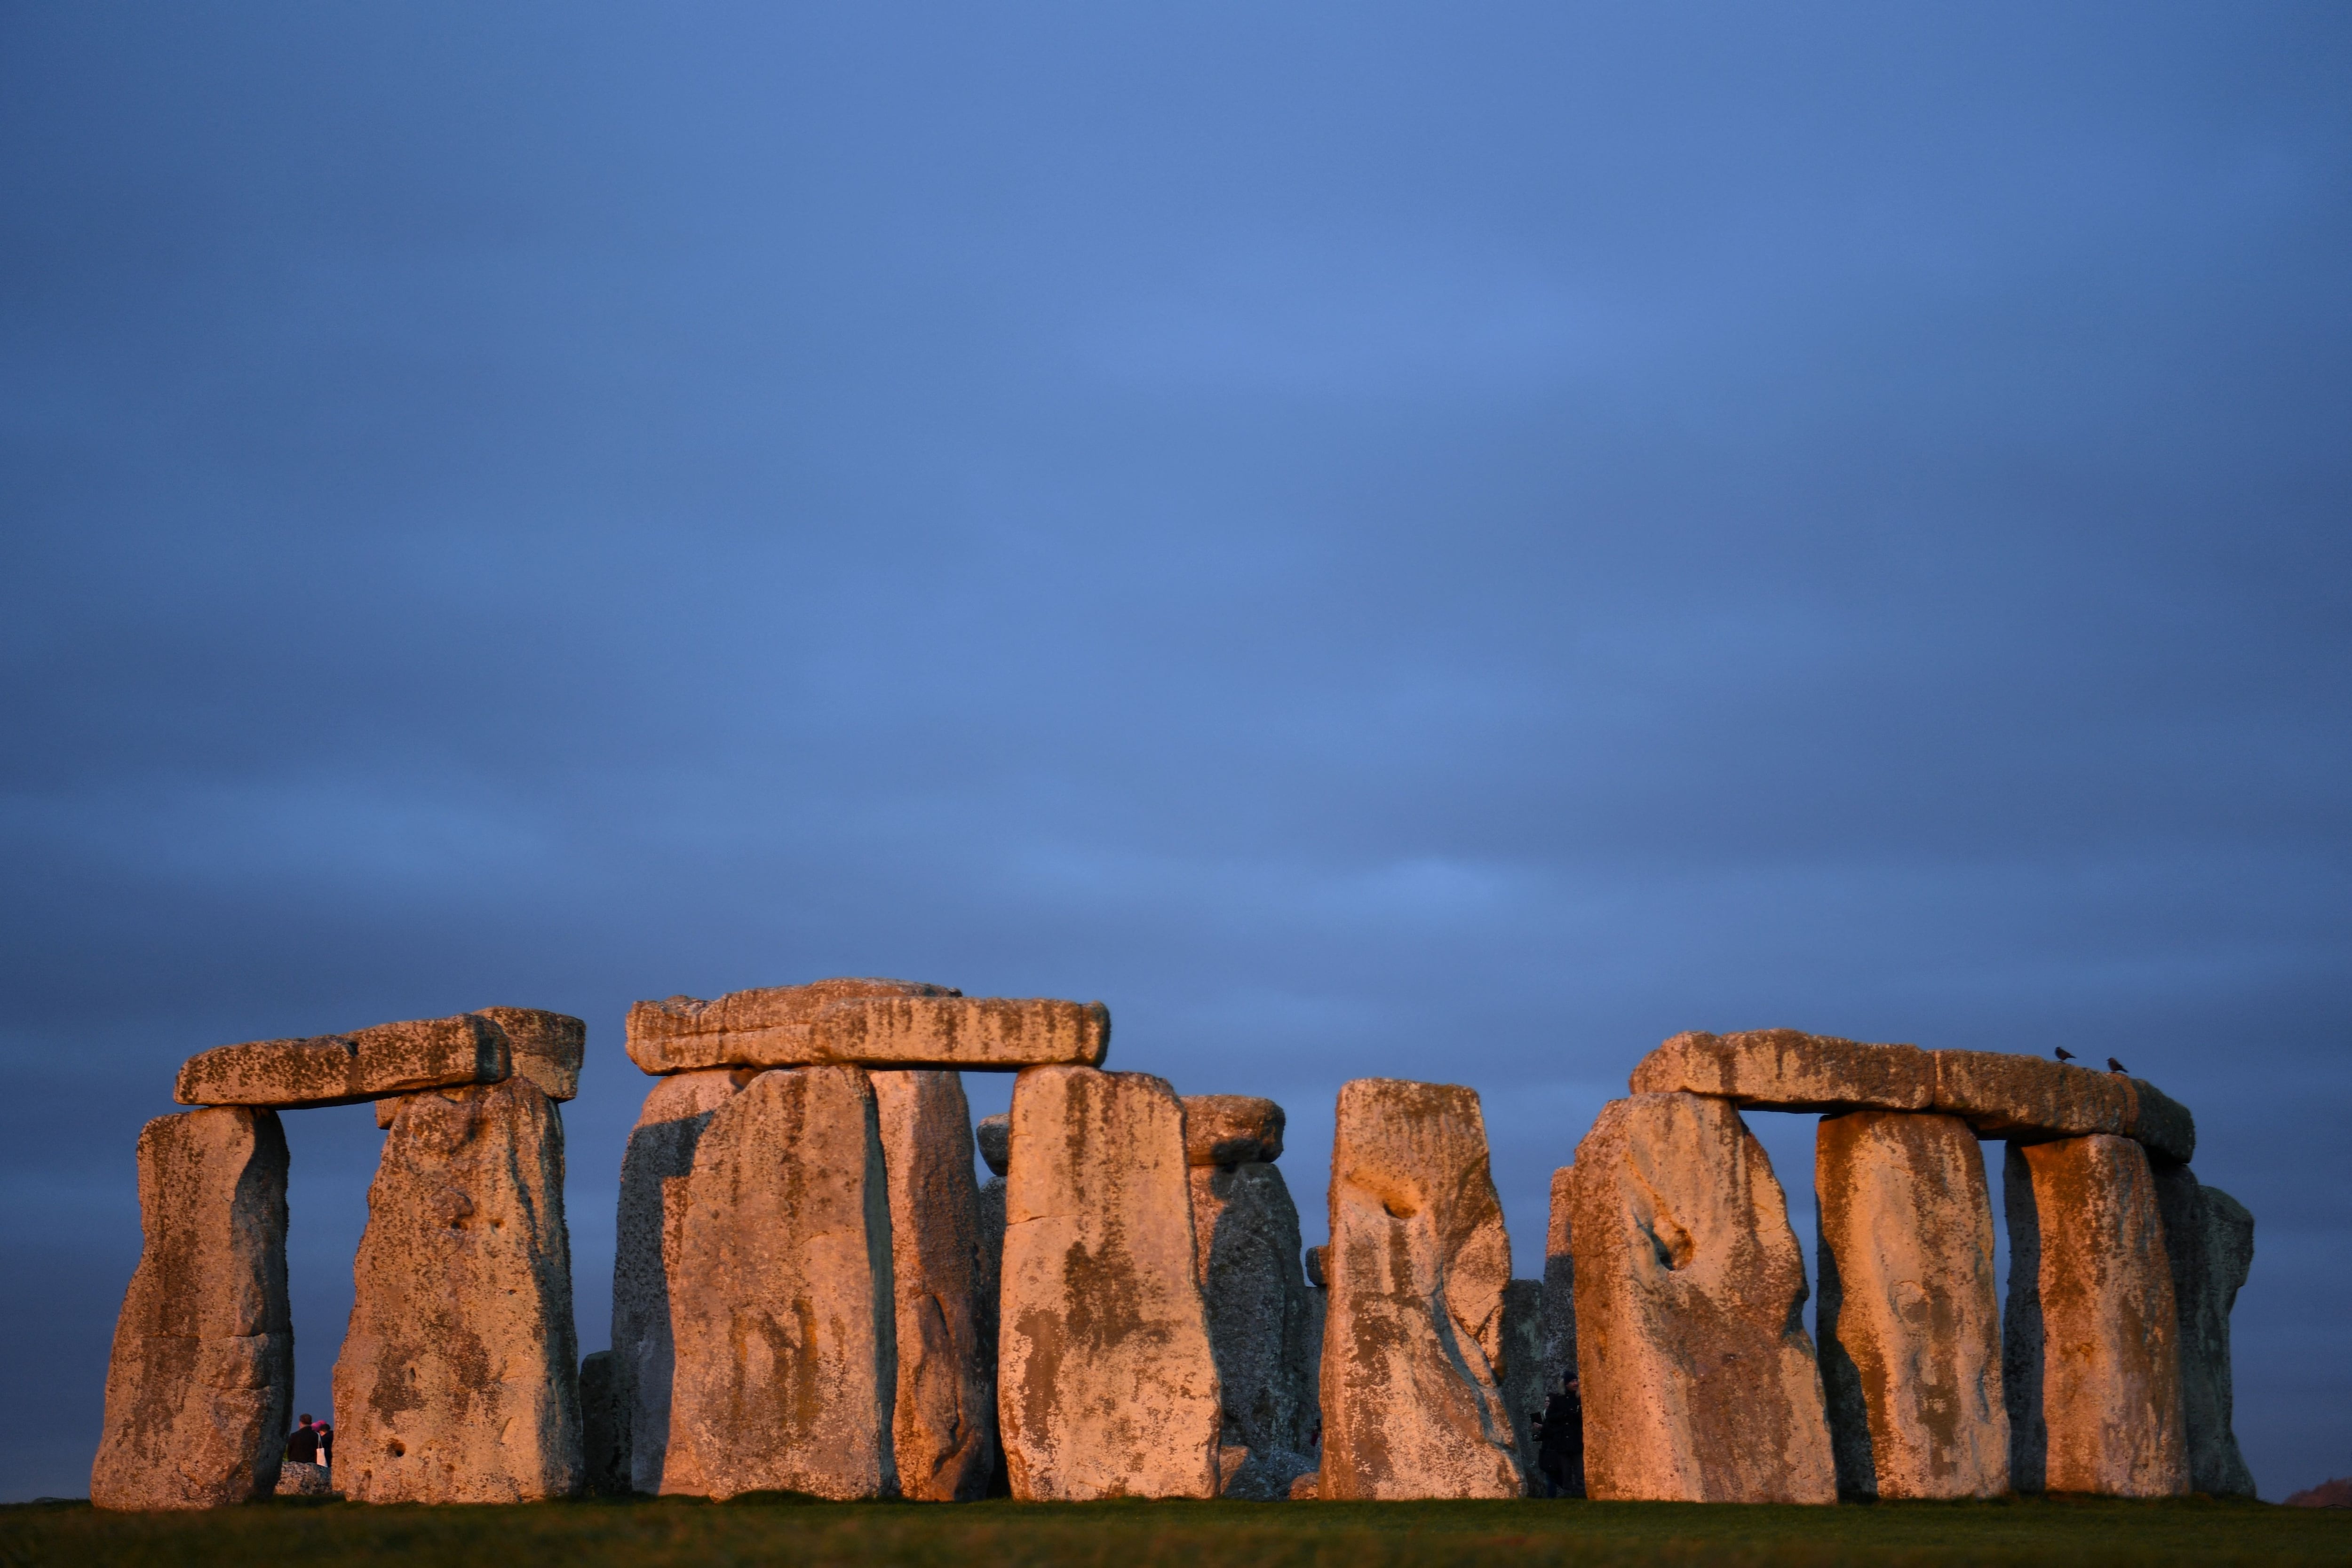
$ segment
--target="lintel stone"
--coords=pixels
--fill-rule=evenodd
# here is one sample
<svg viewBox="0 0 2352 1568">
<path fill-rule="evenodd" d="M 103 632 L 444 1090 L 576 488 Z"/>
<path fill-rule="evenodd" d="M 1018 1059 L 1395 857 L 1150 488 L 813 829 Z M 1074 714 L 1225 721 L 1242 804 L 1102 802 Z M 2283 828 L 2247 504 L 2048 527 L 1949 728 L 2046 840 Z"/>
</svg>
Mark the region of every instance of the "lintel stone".
<svg viewBox="0 0 2352 1568">
<path fill-rule="evenodd" d="M 249 1042 L 204 1051 L 183 1063 L 173 1096 L 182 1104 L 263 1106 L 288 1109 L 350 1104 L 385 1096 L 503 1081 L 512 1067 L 508 1036 L 496 1021 L 478 1014 L 390 1023 L 341 1035 Z"/>
<path fill-rule="evenodd" d="M 635 1003 L 627 1019 L 627 1051 L 642 1071 L 656 1075 L 710 1067 L 775 1068 L 830 1064 L 908 1069 L 1014 1071 L 1033 1065 L 1098 1065 L 1107 1049 L 1110 1018 L 1103 1005 L 1040 998 L 966 998 L 952 988 L 915 982 L 877 979 L 833 979 L 807 985 L 737 992 L 710 1002 L 686 997 Z"/>
</svg>

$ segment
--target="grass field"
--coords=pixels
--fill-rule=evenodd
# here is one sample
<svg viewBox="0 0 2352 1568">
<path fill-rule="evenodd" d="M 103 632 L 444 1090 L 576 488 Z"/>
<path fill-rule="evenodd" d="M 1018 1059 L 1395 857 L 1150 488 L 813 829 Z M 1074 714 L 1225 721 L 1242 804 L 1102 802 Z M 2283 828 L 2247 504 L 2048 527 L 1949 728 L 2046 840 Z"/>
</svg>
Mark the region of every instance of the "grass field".
<svg viewBox="0 0 2352 1568">
<path fill-rule="evenodd" d="M 782 1501 L 599 1501 L 522 1507 L 387 1508 L 289 1500 L 199 1514 L 106 1515 L 79 1503 L 0 1507 L 0 1564 L 302 1564 L 309 1568 L 402 1563 L 721 1568 L 732 1564 L 904 1564 L 961 1568 L 1398 1568 L 1423 1564 L 1675 1564 L 2016 1563 L 2022 1564 L 2352 1563 L 2352 1512 L 2191 1500 L 2157 1504 L 2065 1499 L 1817 1509 L 1564 1502 L 1353 1504 L 833 1505 Z"/>
</svg>

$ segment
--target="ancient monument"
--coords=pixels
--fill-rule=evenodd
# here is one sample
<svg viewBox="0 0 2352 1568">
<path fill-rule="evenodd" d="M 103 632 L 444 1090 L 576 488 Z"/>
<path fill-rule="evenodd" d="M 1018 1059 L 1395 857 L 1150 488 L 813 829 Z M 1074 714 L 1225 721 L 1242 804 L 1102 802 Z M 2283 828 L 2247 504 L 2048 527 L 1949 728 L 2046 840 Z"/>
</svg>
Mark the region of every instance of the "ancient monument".
<svg viewBox="0 0 2352 1568">
<path fill-rule="evenodd" d="M 2253 1491 L 2231 1428 L 2229 1313 L 2252 1264 L 2252 1217 L 2193 1175 L 2194 1119 L 2145 1081 L 2009 1054 L 1869 1044 L 1786 1030 L 1676 1036 L 1646 1056 L 1552 1180 L 1541 1280 L 1515 1280 L 1477 1094 L 1465 1086 L 1365 1078 L 1339 1090 L 1326 1244 L 1306 1249 L 1280 1161 L 1287 1119 L 1271 1100 L 1178 1093 L 1161 1078 L 1104 1071 L 1110 1019 L 1100 1003 L 980 998 L 915 981 L 839 979 L 632 1008 L 626 1054 L 654 1080 L 623 1155 L 610 1349 L 580 1358 L 574 1336 L 561 1103 L 577 1093 L 586 1026 L 562 1014 L 510 1008 L 199 1052 L 136 1148 L 144 1245 L 117 1325 L 92 1500 L 108 1509 L 214 1508 L 300 1490 L 373 1502 L 531 1501 L 595 1492 L 923 1500 L 1592 1498 L 1828 1503 L 1843 1498 L 1978 1498 L 2039 1490 L 2140 1497 Z M 334 1383 L 340 1435 L 333 1470 L 282 1465 L 295 1343 L 286 1301 L 286 1111 L 368 1101 L 385 1136 Z M 1814 1112 L 1820 1243 L 1811 1288 L 1781 1186 L 1742 1111 Z M 2011 1288 L 1995 1302 L 1993 1207 L 1979 1141 L 2001 1140 Z M 962 1071 L 1016 1073 L 1011 1113 L 971 1124 Z"/>
</svg>

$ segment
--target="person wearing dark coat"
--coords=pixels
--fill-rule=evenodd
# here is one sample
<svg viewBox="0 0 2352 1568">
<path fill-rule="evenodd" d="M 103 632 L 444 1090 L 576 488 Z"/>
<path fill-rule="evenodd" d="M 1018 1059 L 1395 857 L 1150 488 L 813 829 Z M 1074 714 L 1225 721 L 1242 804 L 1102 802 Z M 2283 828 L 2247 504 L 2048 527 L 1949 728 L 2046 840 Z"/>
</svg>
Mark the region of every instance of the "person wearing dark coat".
<svg viewBox="0 0 2352 1568">
<path fill-rule="evenodd" d="M 288 1442 L 285 1453 L 286 1459 L 310 1464 L 319 1463 L 320 1436 L 310 1414 L 306 1413 L 299 1416 L 300 1423 L 291 1435 Z"/>
<path fill-rule="evenodd" d="M 1585 1497 L 1584 1448 L 1580 1382 L 1573 1375 L 1564 1379 L 1559 1389 L 1549 1396 L 1537 1429 L 1538 1468 L 1551 1483 L 1557 1496 L 1579 1498 Z"/>
</svg>

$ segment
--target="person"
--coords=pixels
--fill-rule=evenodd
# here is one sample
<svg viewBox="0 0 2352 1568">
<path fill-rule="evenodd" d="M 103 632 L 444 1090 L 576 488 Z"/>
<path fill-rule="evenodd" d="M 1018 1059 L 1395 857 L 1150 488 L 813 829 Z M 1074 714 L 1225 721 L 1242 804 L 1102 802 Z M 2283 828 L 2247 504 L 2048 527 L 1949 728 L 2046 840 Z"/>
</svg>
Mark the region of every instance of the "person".
<svg viewBox="0 0 2352 1568">
<path fill-rule="evenodd" d="M 299 1416 L 300 1424 L 290 1436 L 285 1454 L 287 1459 L 308 1464 L 318 1463 L 320 1437 L 310 1414 L 304 1413 Z"/>
<path fill-rule="evenodd" d="M 315 1426 L 318 1440 L 317 1463 L 323 1469 L 331 1468 L 331 1449 L 333 1436 L 331 1426 L 327 1421 L 320 1421 Z"/>
<path fill-rule="evenodd" d="M 1549 1399 L 1538 1428 L 1538 1469 L 1551 1481 L 1557 1495 L 1574 1498 L 1585 1497 L 1582 1415 L 1580 1379 L 1570 1374 Z"/>
</svg>

